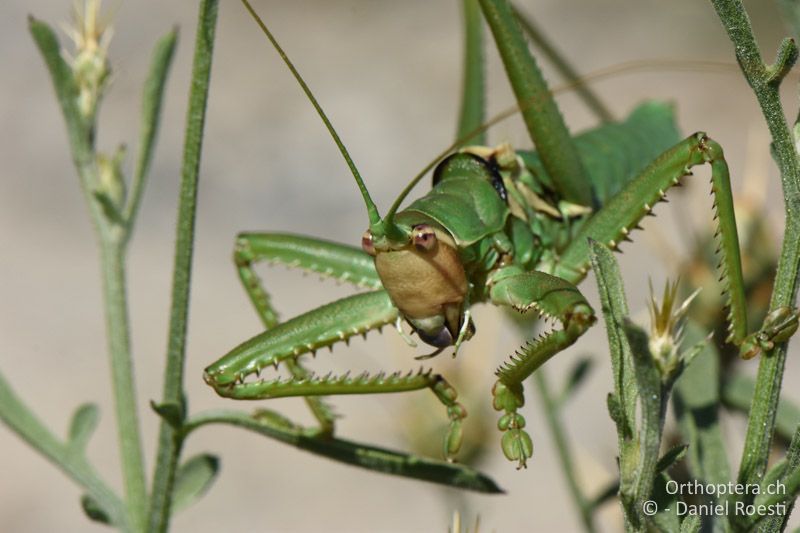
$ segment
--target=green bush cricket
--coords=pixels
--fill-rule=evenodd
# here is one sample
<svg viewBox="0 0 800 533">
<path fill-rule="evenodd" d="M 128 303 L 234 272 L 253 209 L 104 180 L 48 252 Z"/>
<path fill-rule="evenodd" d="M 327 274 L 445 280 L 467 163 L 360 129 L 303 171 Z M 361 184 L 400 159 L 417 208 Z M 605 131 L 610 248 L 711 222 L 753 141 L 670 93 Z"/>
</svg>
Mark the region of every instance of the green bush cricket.
<svg viewBox="0 0 800 533">
<path fill-rule="evenodd" d="M 785 340 L 798 328 L 797 313 L 785 307 L 771 313 L 757 332 L 747 336 L 741 265 L 728 169 L 720 145 L 701 132 L 680 141 L 669 106 L 650 102 L 639 107 L 622 123 L 608 123 L 572 139 L 520 31 L 510 4 L 503 0 L 481 0 L 481 8 L 493 34 L 537 152 L 515 151 L 506 145 L 495 148 L 468 146 L 447 157 L 433 170 L 433 189 L 401 210 L 401 205 L 425 172 L 412 179 L 382 218 L 337 134 L 300 76 L 262 21 L 258 22 L 302 87 L 330 131 L 352 171 L 368 212 L 369 224 L 359 248 L 289 234 L 249 233 L 239 235 L 234 255 L 240 277 L 267 330 L 241 344 L 205 369 L 204 379 L 220 396 L 252 400 L 292 396 L 305 397 L 324 434 L 333 432 L 333 415 L 320 396 L 401 392 L 430 388 L 446 409 L 450 425 L 444 440 L 444 457 L 453 460 L 461 444 L 465 409 L 458 403 L 456 390 L 441 376 L 428 371 L 406 374 L 316 377 L 303 367 L 298 357 L 393 323 L 401 334 L 403 321 L 437 354 L 452 345 L 454 352 L 475 333 L 469 306 L 485 302 L 525 312 L 532 310 L 560 325 L 520 348 L 497 372 L 498 379 L 492 391 L 494 408 L 502 413 L 498 424 L 504 455 L 523 468 L 532 454 L 532 442 L 519 409 L 524 405 L 522 383 L 546 361 L 575 342 L 595 321 L 595 312 L 576 287 L 589 269 L 589 240 L 599 241 L 615 250 L 657 202 L 697 165 L 710 164 L 719 238 L 720 268 L 728 295 L 729 342 L 739 346 L 742 357 L 751 358 Z M 277 262 L 371 289 L 279 322 L 269 297 L 252 266 L 263 259 Z M 282 364 L 291 372 L 291 379 L 251 380 L 265 368 Z M 596 165 L 598 158 L 615 160 L 615 165 Z"/>
</svg>

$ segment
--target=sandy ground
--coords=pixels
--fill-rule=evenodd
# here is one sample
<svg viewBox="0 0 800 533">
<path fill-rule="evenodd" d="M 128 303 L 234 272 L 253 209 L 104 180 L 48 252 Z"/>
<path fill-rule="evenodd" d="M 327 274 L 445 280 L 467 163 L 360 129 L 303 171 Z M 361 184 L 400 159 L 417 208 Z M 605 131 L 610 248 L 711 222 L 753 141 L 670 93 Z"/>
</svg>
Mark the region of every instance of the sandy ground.
<svg viewBox="0 0 800 533">
<path fill-rule="evenodd" d="M 40 417 L 62 435 L 71 411 L 83 401 L 103 404 L 103 420 L 89 447 L 90 455 L 111 485 L 120 486 L 94 240 L 68 154 L 64 130 L 44 67 L 25 28 L 28 12 L 53 24 L 68 18 L 68 2 L 10 0 L 0 6 L 0 148 L 3 163 L 0 196 L 0 369 Z M 367 222 L 356 191 L 333 145 L 296 85 L 237 2 L 222 2 L 202 170 L 186 382 L 191 411 L 226 405 L 201 382 L 202 367 L 260 329 L 238 282 L 229 258 L 235 233 L 246 229 L 287 230 L 356 244 Z M 222 456 L 222 474 L 201 504 L 174 518 L 174 531 L 445 531 L 454 507 L 469 521 L 479 514 L 482 531 L 570 531 L 579 529 L 541 412 L 532 393 L 525 411 L 537 452 L 527 471 L 518 472 L 502 458 L 493 432 L 481 466 L 508 491 L 503 497 L 467 494 L 345 467 L 235 429 L 206 429 L 187 442 L 187 455 L 207 450 Z M 305 1 L 257 3 L 336 124 L 380 206 L 387 206 L 404 182 L 450 141 L 454 131 L 461 63 L 460 13 L 456 2 Z M 173 25 L 180 26 L 181 40 L 170 80 L 154 167 L 130 253 L 130 295 L 137 384 L 148 465 L 152 466 L 158 422 L 145 403 L 160 396 L 182 135 L 196 8 L 191 2 L 114 2 L 115 35 L 111 48 L 116 74 L 101 117 L 100 146 L 107 151 L 123 140 L 136 147 L 139 95 L 153 41 Z M 583 72 L 630 60 L 668 58 L 732 60 L 732 50 L 708 2 L 595 0 L 591 1 L 537 0 L 524 5 Z M 744 81 L 735 75 L 657 72 L 615 78 L 596 87 L 620 117 L 646 97 L 675 101 L 682 131 L 707 130 L 724 145 L 737 183 L 745 167 L 747 135 L 765 135 L 758 108 Z M 0 428 L 0 529 L 11 532 L 106 531 L 86 521 L 77 505 L 80 491 L 12 434 Z M 551 376 L 560 377 L 579 354 L 594 353 L 596 371 L 564 412 L 584 484 L 596 490 L 615 473 L 616 438 L 604 404 L 611 385 L 602 327 L 596 327 L 574 347 L 546 366 Z M 416 397 L 337 399 L 343 435 L 404 449 L 418 411 Z M 458 355 L 462 393 L 488 403 L 492 370 L 518 343 L 497 312 L 486 307 L 477 311 L 478 336 Z M 409 352 L 391 331 L 321 357 L 318 366 L 335 370 L 415 367 Z M 277 268 L 266 274 L 281 310 L 287 317 L 349 291 Z M 648 274 L 659 286 L 670 270 L 645 231 L 621 258 L 632 309 L 643 309 Z M 684 247 L 674 221 L 676 213 L 701 232 L 710 224 L 704 170 L 696 186 L 649 221 L 680 254 Z M 755 28 L 769 59 L 783 31 L 770 2 L 753 12 Z M 777 221 L 781 212 L 776 172 L 763 141 L 754 152 L 756 171 L 768 173 L 770 206 Z M 494 51 L 489 49 L 490 109 L 502 109 L 511 99 Z M 591 116 L 573 95 L 561 99 L 569 126 L 577 131 L 594 124 Z M 493 129 L 492 141 L 529 145 L 517 119 Z M 798 362 L 790 356 L 785 391 L 797 400 Z M 601 515 L 603 530 L 618 531 L 621 520 L 612 504 Z M 725 427 L 738 458 L 743 424 L 733 419 Z M 273 403 L 301 420 L 308 420 L 299 400 Z M 598 304 L 592 278 L 581 286 L 591 301 Z M 797 107 L 794 95 L 787 91 L 789 114 Z"/>
</svg>

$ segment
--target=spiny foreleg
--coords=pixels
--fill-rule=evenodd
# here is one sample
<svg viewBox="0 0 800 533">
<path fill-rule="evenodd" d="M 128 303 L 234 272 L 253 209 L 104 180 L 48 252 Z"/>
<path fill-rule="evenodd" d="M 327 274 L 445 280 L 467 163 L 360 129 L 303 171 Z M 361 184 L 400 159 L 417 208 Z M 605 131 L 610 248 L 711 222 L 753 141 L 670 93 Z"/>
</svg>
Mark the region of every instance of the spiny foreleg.
<svg viewBox="0 0 800 533">
<path fill-rule="evenodd" d="M 594 311 L 576 287 L 563 279 L 539 272 L 526 272 L 516 267 L 510 266 L 494 272 L 489 279 L 490 299 L 497 305 L 508 305 L 521 313 L 533 309 L 546 319 L 556 319 L 563 325 L 562 329 L 543 334 L 540 338 L 521 347 L 511 359 L 497 371 L 498 379 L 493 389 L 493 405 L 496 410 L 505 412 L 498 422 L 499 429 L 504 432 L 501 443 L 503 451 L 509 460 L 518 461 L 519 468 L 526 467 L 526 461 L 532 454 L 532 439 L 524 430 L 525 420 L 517 411 L 524 405 L 523 381 L 551 357 L 574 343 L 595 321 Z"/>
<path fill-rule="evenodd" d="M 277 263 L 345 281 L 364 287 L 379 288 L 380 283 L 371 258 L 360 249 L 317 239 L 289 234 L 267 233 L 241 233 L 237 238 L 234 253 L 234 259 L 240 279 L 266 330 L 279 324 L 279 317 L 261 280 L 254 268 L 254 264 L 263 261 Z M 321 397 L 310 397 L 305 400 L 324 432 L 333 432 L 334 414 Z M 309 371 L 298 361 L 289 358 L 284 363 L 295 379 L 309 378 Z"/>
<path fill-rule="evenodd" d="M 289 234 L 269 233 L 241 233 L 237 237 L 234 253 L 234 260 L 241 280 L 254 306 L 268 329 L 279 323 L 278 315 L 271 303 L 270 298 L 254 268 L 254 264 L 261 262 L 277 263 L 359 286 L 374 289 L 380 288 L 381 284 L 374 267 L 374 260 L 359 248 L 313 238 Z"/>
<path fill-rule="evenodd" d="M 370 376 L 364 375 L 354 378 L 347 376 L 318 378 L 308 374 L 298 376 L 293 374 L 289 379 L 246 381 L 247 376 L 254 374 L 258 376 L 263 369 L 270 366 L 277 368 L 280 363 L 295 362 L 300 356 L 334 344 L 396 322 L 399 312 L 383 289 L 344 298 L 300 315 L 276 326 L 239 345 L 205 370 L 204 379 L 222 397 L 252 400 L 291 396 L 316 397 L 326 395 L 392 393 L 430 388 L 446 408 L 451 422 L 445 441 L 445 456 L 452 459 L 461 444 L 461 421 L 466 415 L 465 409 L 456 401 L 457 393 L 441 376 L 423 372 L 403 376 L 399 374 Z"/>
<path fill-rule="evenodd" d="M 457 392 L 441 375 L 420 369 L 418 372 L 410 372 L 404 375 L 398 372 L 387 375 L 382 372 L 372 376 L 365 372 L 352 378 L 349 372 L 338 376 L 329 374 L 323 377 L 309 376 L 303 379 L 291 378 L 286 380 L 278 379 L 243 383 L 233 387 L 218 389 L 220 395 L 234 399 L 265 399 L 302 396 L 306 398 L 323 395 L 380 394 L 414 391 L 429 388 L 447 409 L 450 425 L 444 441 L 443 453 L 448 460 L 452 460 L 459 450 L 463 439 L 462 422 L 467 413 L 464 407 L 456 401 Z"/>
<path fill-rule="evenodd" d="M 592 217 L 564 251 L 552 271 L 555 275 L 576 283 L 584 277 L 589 267 L 588 240 L 592 239 L 616 249 L 622 240 L 628 240 L 628 234 L 652 209 L 656 202 L 664 200 L 668 189 L 679 184 L 682 177 L 691 174 L 691 167 L 707 163 L 711 166 L 711 191 L 714 197 L 714 209 L 717 228 L 720 279 L 728 296 L 728 341 L 739 347 L 741 356 L 748 359 L 763 351 L 770 351 L 776 343 L 785 342 L 798 328 L 798 311 L 785 307 L 771 312 L 758 332 L 747 335 L 746 305 L 739 246 L 728 167 L 721 146 L 703 133 L 696 133 L 661 155 L 635 179 L 630 182 Z"/>
<path fill-rule="evenodd" d="M 218 390 L 240 384 L 248 375 L 260 373 L 262 369 L 271 366 L 277 367 L 282 362 L 296 358 L 305 353 L 315 353 L 318 349 L 331 346 L 336 343 L 395 322 L 399 314 L 384 289 L 350 296 L 325 305 L 292 318 L 240 344 L 205 370 L 205 381 Z"/>
</svg>

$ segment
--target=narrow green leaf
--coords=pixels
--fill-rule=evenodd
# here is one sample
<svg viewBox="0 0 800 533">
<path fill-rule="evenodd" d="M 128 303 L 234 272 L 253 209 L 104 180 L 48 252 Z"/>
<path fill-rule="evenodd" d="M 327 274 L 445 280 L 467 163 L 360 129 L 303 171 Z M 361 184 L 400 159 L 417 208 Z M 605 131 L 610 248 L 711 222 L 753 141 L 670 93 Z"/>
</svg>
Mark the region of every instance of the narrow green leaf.
<svg viewBox="0 0 800 533">
<path fill-rule="evenodd" d="M 678 495 L 673 493 L 675 491 L 668 491 L 666 487 L 671 478 L 666 473 L 661 473 L 654 477 L 652 491 L 649 497 L 650 501 L 655 502 L 658 513 L 648 518 L 656 527 L 658 531 L 669 532 L 675 532 L 680 530 L 681 525 L 677 507 Z M 642 527 L 640 531 L 648 531 L 648 527 Z M 637 502 L 637 505 L 644 505 L 644 502 Z"/>
<path fill-rule="evenodd" d="M 45 23 L 30 16 L 29 21 L 29 29 L 47 66 L 66 123 L 73 156 L 76 164 L 79 168 L 87 164 L 92 152 L 86 125 L 80 114 L 77 101 L 79 92 L 72 70 L 63 58 L 60 45 L 52 29 Z"/>
<path fill-rule="evenodd" d="M 81 507 L 88 518 L 93 521 L 105 524 L 110 525 L 111 521 L 109 515 L 95 499 L 85 493 L 80 499 Z"/>
<path fill-rule="evenodd" d="M 706 344 L 708 344 L 708 339 L 703 338 L 700 341 L 681 352 L 680 356 L 681 362 L 677 372 L 672 378 L 671 384 L 674 385 L 674 381 L 680 377 L 687 367 L 689 367 L 692 363 L 703 351 Z"/>
<path fill-rule="evenodd" d="M 669 449 L 658 461 L 656 465 L 656 472 L 660 473 L 668 470 L 675 464 L 680 461 L 685 457 L 687 450 L 689 446 L 685 444 L 679 444 Z"/>
<path fill-rule="evenodd" d="M 798 425 L 791 441 L 785 458 L 788 464 L 788 468 L 792 469 L 792 476 L 796 479 L 800 471 L 800 425 Z M 787 512 L 780 522 L 780 527 L 785 530 L 789 518 L 792 513 L 796 503 L 799 490 L 796 488 L 794 490 L 794 498 L 789 500 Z M 791 484 L 787 481 L 786 485 Z M 795 487 L 799 484 L 795 483 Z"/>
<path fill-rule="evenodd" d="M 610 392 L 607 396 L 607 407 L 610 417 L 617 427 L 623 439 L 629 439 L 632 435 L 632 428 L 628 424 L 617 396 Z"/>
<path fill-rule="evenodd" d="M 273 425 L 268 417 L 255 417 L 239 411 L 219 410 L 198 414 L 188 419 L 184 427 L 187 434 L 200 427 L 211 424 L 225 424 L 239 427 L 258 433 L 312 453 L 343 463 L 391 475 L 422 480 L 463 489 L 492 494 L 504 492 L 491 478 L 468 466 L 440 461 L 347 440 L 318 435 L 316 430 L 310 430 L 279 420 Z"/>
<path fill-rule="evenodd" d="M 755 505 L 764 505 L 768 508 L 783 504 L 785 508 L 783 513 L 765 517 L 758 525 L 760 531 L 783 531 L 792 512 L 797 497 L 800 492 L 800 424 L 796 429 L 785 458 L 768 471 L 761 483 L 762 493 L 755 498 Z"/>
<path fill-rule="evenodd" d="M 166 422 L 172 427 L 178 429 L 181 427 L 184 419 L 184 410 L 180 404 L 168 402 L 158 404 L 151 400 L 150 404 L 152 409 Z"/>
<path fill-rule="evenodd" d="M 778 85 L 788 73 L 797 61 L 798 55 L 798 49 L 793 39 L 789 38 L 784 38 L 779 47 L 776 58 L 775 63 L 767 67 L 768 83 Z"/>
<path fill-rule="evenodd" d="M 785 476 L 790 465 L 786 459 L 782 459 L 774 464 L 767 472 L 764 476 L 760 484 L 762 494 L 767 494 L 767 488 L 772 485 Z"/>
<path fill-rule="evenodd" d="M 649 339 L 645 331 L 626 319 L 623 330 L 628 340 L 633 358 L 634 370 L 636 377 L 640 409 L 640 424 L 638 430 L 638 452 L 635 457 L 637 461 L 632 491 L 632 497 L 637 513 L 644 509 L 645 502 L 650 499 L 656 487 L 658 455 L 660 449 L 663 424 L 665 414 L 667 390 L 662 386 L 661 375 L 649 347 Z M 675 528 L 666 530 L 676 530 L 678 525 L 676 521 Z M 670 524 L 675 520 L 670 518 Z M 659 477 L 664 478 L 663 472 Z"/>
<path fill-rule="evenodd" d="M 121 214 L 113 200 L 105 193 L 98 191 L 93 191 L 92 195 L 99 204 L 105 217 L 111 222 L 117 225 L 124 225 L 125 221 L 122 214 Z"/>
<path fill-rule="evenodd" d="M 617 425 L 619 453 L 620 487 L 620 499 L 628 524 L 635 530 L 643 530 L 647 518 L 644 511 L 653 489 L 661 437 L 661 425 L 663 418 L 663 400 L 660 375 L 649 350 L 647 336 L 641 329 L 631 324 L 628 318 L 628 308 L 618 265 L 610 250 L 596 241 L 590 240 L 589 245 L 592 265 L 597 281 L 608 337 L 614 376 L 614 393 L 609 396 L 609 410 Z M 636 412 L 637 402 L 641 403 L 641 423 L 637 431 Z"/>
<path fill-rule="evenodd" d="M 630 345 L 633 358 L 640 399 L 645 406 L 653 405 L 658 398 L 661 386 L 661 375 L 655 363 L 655 359 L 649 349 L 649 337 L 643 329 L 626 318 L 622 328 Z"/>
<path fill-rule="evenodd" d="M 96 427 L 99 420 L 99 409 L 97 405 L 93 403 L 87 403 L 78 407 L 74 413 L 71 420 L 68 433 L 68 444 L 70 448 L 76 452 L 83 454 L 89 439 Z"/>
<path fill-rule="evenodd" d="M 761 516 L 757 515 L 747 517 L 752 526 L 758 523 L 758 527 L 759 531 L 779 532 L 783 530 L 785 520 L 789 518 L 794 502 L 800 493 L 800 467 L 787 473 L 781 480 L 781 494 L 773 494 L 763 493 L 756 497 L 754 503 L 756 507 L 763 506 L 767 509 L 775 509 L 779 506 L 783 506 L 783 514 L 772 516 Z M 771 490 L 775 491 L 776 486 L 774 483 Z"/>
<path fill-rule="evenodd" d="M 152 158 L 153 148 L 157 134 L 167 76 L 175 51 L 178 33 L 176 28 L 157 41 L 153 54 L 149 73 L 143 91 L 140 140 L 137 162 L 131 189 L 132 193 L 124 210 L 125 220 L 131 225 L 136 214 L 143 192 Z"/>
<path fill-rule="evenodd" d="M 219 468 L 219 461 L 216 456 L 209 454 L 200 454 L 189 459 L 177 469 L 173 497 L 173 509 L 177 512 L 187 507 L 196 501 L 208 491 L 216 478 Z"/>
<path fill-rule="evenodd" d="M 623 330 L 623 324 L 629 313 L 618 264 L 611 251 L 605 246 L 595 241 L 590 241 L 590 249 L 592 268 L 596 277 L 609 344 L 614 380 L 614 398 L 608 405 L 611 410 L 613 400 L 619 408 L 612 411 L 612 418 L 619 419 L 617 424 L 621 439 L 623 435 L 632 435 L 635 428 L 635 418 L 637 395 L 635 378 L 630 347 Z"/>
</svg>

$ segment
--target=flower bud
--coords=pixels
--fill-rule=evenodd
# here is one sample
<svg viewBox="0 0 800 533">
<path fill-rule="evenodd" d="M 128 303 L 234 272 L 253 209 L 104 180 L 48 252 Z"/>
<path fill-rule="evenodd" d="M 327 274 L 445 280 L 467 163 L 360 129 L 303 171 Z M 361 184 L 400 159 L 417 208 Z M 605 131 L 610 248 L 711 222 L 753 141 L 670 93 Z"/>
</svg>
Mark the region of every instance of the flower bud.
<svg viewBox="0 0 800 533">
<path fill-rule="evenodd" d="M 682 355 L 679 351 L 682 342 L 683 326 L 683 320 L 691 302 L 699 292 L 699 289 L 678 305 L 676 301 L 677 296 L 678 280 L 671 284 L 668 280 L 664 289 L 661 305 L 657 302 L 653 293 L 652 283 L 650 286 L 650 297 L 649 308 L 651 320 L 651 329 L 649 337 L 649 349 L 664 380 L 672 378 L 679 369 L 682 359 Z"/>
<path fill-rule="evenodd" d="M 121 209 L 124 204 L 126 193 L 126 185 L 122 168 L 122 163 L 126 153 L 126 149 L 124 145 L 120 145 L 112 157 L 101 154 L 97 154 L 97 165 L 99 181 L 97 191 L 105 196 L 117 210 Z"/>
<path fill-rule="evenodd" d="M 76 4 L 73 16 L 73 27 L 68 29 L 68 33 L 74 42 L 76 50 L 71 65 L 75 81 L 78 87 L 78 106 L 82 115 L 90 122 L 94 120 L 98 104 L 104 93 L 111 71 L 107 55 L 108 44 L 111 34 L 110 26 L 99 20 L 101 0 L 84 0 L 82 4 Z"/>
</svg>

